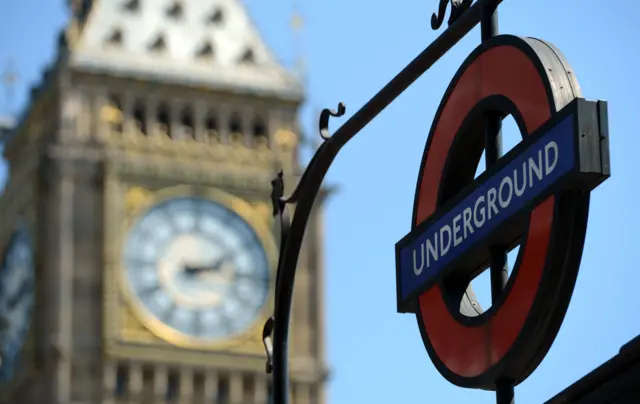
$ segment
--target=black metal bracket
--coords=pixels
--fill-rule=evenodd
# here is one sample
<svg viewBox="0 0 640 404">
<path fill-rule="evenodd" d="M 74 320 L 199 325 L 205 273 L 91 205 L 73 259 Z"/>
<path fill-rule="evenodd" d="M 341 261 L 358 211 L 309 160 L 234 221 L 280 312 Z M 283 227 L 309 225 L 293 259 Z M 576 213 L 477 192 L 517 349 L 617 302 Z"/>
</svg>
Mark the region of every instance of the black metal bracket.
<svg viewBox="0 0 640 404">
<path fill-rule="evenodd" d="M 329 131 L 329 123 L 330 117 L 342 117 L 346 111 L 346 107 L 343 103 L 339 103 L 337 110 L 323 109 L 320 115 L 319 122 L 319 132 L 321 137 L 324 141 L 313 157 L 303 174 L 297 186 L 293 192 L 289 197 L 284 198 L 284 174 L 281 170 L 271 182 L 272 188 L 271 199 L 273 211 L 273 215 L 276 216 L 280 226 L 280 253 L 277 268 L 275 294 L 276 298 L 276 302 L 287 297 L 282 295 L 281 284 L 287 246 L 291 230 L 291 222 L 290 215 L 287 208 L 287 204 L 292 203 L 296 203 L 301 195 L 301 191 L 309 181 L 310 178 L 317 161 L 321 159 L 323 146 L 327 145 L 326 141 L 331 138 Z M 266 369 L 267 374 L 271 374 L 273 370 L 274 353 L 273 344 L 274 340 L 273 335 L 276 322 L 275 312 L 265 323 L 263 330 L 262 337 L 267 356 Z M 305 218 L 305 223 L 308 218 L 308 212 Z"/>
<path fill-rule="evenodd" d="M 323 140 L 302 175 L 295 189 L 288 197 L 284 197 L 284 176 L 281 170 L 272 181 L 272 194 L 273 214 L 277 217 L 281 227 L 280 253 L 277 266 L 274 313 L 265 323 L 262 336 L 267 356 L 266 372 L 273 375 L 273 403 L 278 404 L 285 404 L 289 403 L 288 339 L 292 300 L 296 269 L 303 238 L 313 205 L 328 170 L 341 148 L 476 26 L 480 23 L 484 10 L 488 7 L 496 8 L 503 0 L 479 0 L 473 5 L 471 0 L 452 0 L 452 15 L 449 20 L 450 26 L 429 45 L 412 61 L 351 117 L 331 136 L 329 132 L 329 118 L 343 116 L 346 111 L 345 105 L 339 102 L 337 110 L 324 109 L 320 114 L 319 125 L 320 136 Z M 432 26 L 444 18 L 446 1 L 441 0 L 439 16 L 434 16 L 436 23 L 432 22 Z M 286 205 L 296 203 L 295 213 L 290 215 Z"/>
<path fill-rule="evenodd" d="M 473 0 L 440 0 L 437 14 L 432 14 L 431 21 L 431 26 L 434 31 L 440 28 L 443 22 L 447 4 L 450 3 L 451 5 L 451 12 L 450 17 L 448 21 L 449 26 L 453 25 L 456 21 L 463 13 L 469 9 Z"/>
</svg>

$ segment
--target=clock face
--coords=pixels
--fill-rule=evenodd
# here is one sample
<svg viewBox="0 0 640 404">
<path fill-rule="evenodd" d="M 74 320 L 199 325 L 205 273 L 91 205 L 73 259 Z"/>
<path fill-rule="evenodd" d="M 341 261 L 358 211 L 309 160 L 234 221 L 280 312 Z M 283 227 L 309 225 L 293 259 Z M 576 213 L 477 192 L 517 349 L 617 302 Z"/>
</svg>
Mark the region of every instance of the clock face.
<svg viewBox="0 0 640 404">
<path fill-rule="evenodd" d="M 25 228 L 14 234 L 5 252 L 0 270 L 0 353 L 1 357 L 0 368 L 0 380 L 5 381 L 12 379 L 30 324 L 31 316 L 34 300 L 34 276 L 33 251 L 29 235 Z"/>
<path fill-rule="evenodd" d="M 124 255 L 125 278 L 136 300 L 155 324 L 160 324 L 187 337 L 208 341 L 225 338 L 240 333 L 250 326 L 257 317 L 268 296 L 270 272 L 268 259 L 262 244 L 251 226 L 230 209 L 204 198 L 186 197 L 169 200 L 155 206 L 134 225 L 126 241 Z"/>
</svg>

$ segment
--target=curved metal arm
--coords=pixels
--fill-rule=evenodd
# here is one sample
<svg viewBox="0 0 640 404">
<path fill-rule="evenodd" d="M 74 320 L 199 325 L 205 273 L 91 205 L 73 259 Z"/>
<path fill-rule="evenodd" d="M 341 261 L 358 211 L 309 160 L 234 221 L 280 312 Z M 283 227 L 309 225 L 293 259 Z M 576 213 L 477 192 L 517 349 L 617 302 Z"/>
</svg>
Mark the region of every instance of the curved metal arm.
<svg viewBox="0 0 640 404">
<path fill-rule="evenodd" d="M 335 147 L 331 147 L 331 139 L 328 128 L 330 116 L 338 117 L 343 116 L 346 110 L 344 103 L 339 103 L 337 111 L 325 109 L 321 112 L 319 128 L 320 134 L 324 141 L 314 155 L 303 174 L 296 188 L 289 197 L 284 198 L 284 183 L 283 174 L 281 170 L 272 182 L 272 192 L 271 197 L 274 215 L 278 218 L 281 228 L 281 237 L 280 254 L 277 268 L 275 297 L 275 305 L 274 315 L 268 319 L 263 328 L 263 341 L 267 354 L 266 373 L 274 373 L 274 398 L 276 403 L 283 402 L 279 390 L 288 391 L 287 364 L 287 351 L 288 329 L 296 267 L 304 233 L 314 200 L 331 163 L 342 145 Z M 298 203 L 292 224 L 287 207 L 288 203 Z M 278 388 L 283 384 L 285 385 L 283 389 Z M 275 313 L 278 313 L 277 322 Z"/>
<path fill-rule="evenodd" d="M 313 204 L 328 170 L 341 148 L 462 38 L 480 22 L 483 9 L 489 5 L 497 7 L 503 0 L 479 0 L 471 6 L 471 0 L 454 0 L 458 4 L 464 5 L 469 9 L 456 15 L 451 26 L 447 29 L 387 84 L 330 137 L 328 128 L 330 117 L 341 117 L 345 112 L 345 106 L 340 102 L 336 111 L 325 109 L 320 115 L 319 129 L 323 141 L 306 168 L 295 189 L 290 196 L 284 198 L 284 184 L 283 173 L 279 172 L 272 182 L 272 192 L 273 214 L 278 217 L 281 227 L 281 239 L 280 254 L 277 268 L 274 313 L 266 322 L 263 329 L 263 340 L 267 354 L 266 372 L 273 374 L 273 403 L 278 404 L 287 404 L 289 388 L 288 369 L 288 337 L 295 273 L 304 234 Z M 296 209 L 291 221 L 287 207 L 288 203 L 296 203 Z"/>
</svg>

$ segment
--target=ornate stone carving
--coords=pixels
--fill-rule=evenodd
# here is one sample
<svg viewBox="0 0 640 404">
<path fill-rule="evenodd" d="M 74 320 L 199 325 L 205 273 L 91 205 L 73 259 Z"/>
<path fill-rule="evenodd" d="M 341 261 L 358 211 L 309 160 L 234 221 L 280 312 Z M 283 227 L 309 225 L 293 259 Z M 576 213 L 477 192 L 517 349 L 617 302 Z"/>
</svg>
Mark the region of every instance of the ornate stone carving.
<svg viewBox="0 0 640 404">
<path fill-rule="evenodd" d="M 285 150 L 290 150 L 294 148 L 298 141 L 296 134 L 290 130 L 277 130 L 274 137 L 275 138 L 275 142 L 278 147 Z"/>
</svg>

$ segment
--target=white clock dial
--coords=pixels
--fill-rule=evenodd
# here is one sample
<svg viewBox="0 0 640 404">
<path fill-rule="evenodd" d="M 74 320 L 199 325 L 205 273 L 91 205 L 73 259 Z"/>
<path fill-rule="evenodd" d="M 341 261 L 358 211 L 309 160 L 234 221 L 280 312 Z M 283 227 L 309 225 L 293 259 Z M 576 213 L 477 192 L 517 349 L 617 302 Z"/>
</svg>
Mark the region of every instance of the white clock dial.
<svg viewBox="0 0 640 404">
<path fill-rule="evenodd" d="M 225 338 L 243 331 L 255 320 L 266 300 L 269 288 L 269 266 L 266 253 L 255 232 L 238 214 L 208 199 L 185 197 L 166 201 L 152 208 L 132 229 L 125 246 L 124 263 L 128 284 L 136 299 L 145 309 L 146 313 L 170 328 L 186 336 L 207 340 Z"/>
<path fill-rule="evenodd" d="M 15 233 L 4 253 L 0 275 L 0 380 L 5 381 L 12 379 L 31 321 L 31 316 L 34 300 L 34 275 L 33 252 L 30 238 L 26 229 L 22 229 Z"/>
</svg>

